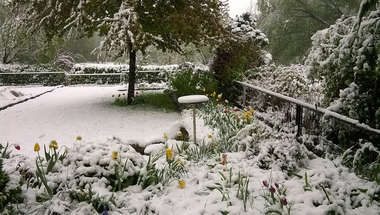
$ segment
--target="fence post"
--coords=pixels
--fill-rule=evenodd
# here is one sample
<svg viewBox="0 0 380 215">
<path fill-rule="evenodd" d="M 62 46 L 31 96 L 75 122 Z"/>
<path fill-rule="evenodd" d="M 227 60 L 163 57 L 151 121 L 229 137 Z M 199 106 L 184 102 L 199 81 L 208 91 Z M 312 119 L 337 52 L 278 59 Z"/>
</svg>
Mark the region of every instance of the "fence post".
<svg viewBox="0 0 380 215">
<path fill-rule="evenodd" d="M 297 133 L 297 137 L 300 137 L 302 134 L 302 121 L 303 109 L 301 105 L 297 104 L 296 107 L 296 117 Z"/>
<path fill-rule="evenodd" d="M 243 107 L 245 107 L 246 103 L 247 88 L 246 86 L 243 86 L 243 93 L 242 97 L 243 95 L 242 102 Z"/>
</svg>

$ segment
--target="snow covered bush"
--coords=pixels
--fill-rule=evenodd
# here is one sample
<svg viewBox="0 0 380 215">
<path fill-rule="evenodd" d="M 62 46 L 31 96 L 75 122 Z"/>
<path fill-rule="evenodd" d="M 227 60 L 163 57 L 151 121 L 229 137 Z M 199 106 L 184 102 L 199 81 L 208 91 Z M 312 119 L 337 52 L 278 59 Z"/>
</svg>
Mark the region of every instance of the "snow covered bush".
<svg viewBox="0 0 380 215">
<path fill-rule="evenodd" d="M 71 70 L 74 66 L 75 62 L 75 58 L 74 54 L 66 50 L 60 49 L 59 49 L 57 53 L 56 60 L 55 58 L 54 63 L 57 67 L 62 69 L 66 71 L 67 72 L 71 71 Z"/>
<path fill-rule="evenodd" d="M 310 103 L 318 103 L 322 96 L 318 86 L 308 80 L 306 72 L 306 67 L 302 65 L 278 66 L 274 64 L 264 65 L 260 67 L 252 69 L 245 72 L 245 78 L 246 82 L 251 84 L 255 86 L 258 86 L 283 95 L 300 100 Z M 261 95 L 260 97 L 255 99 L 258 105 L 265 103 L 269 99 L 267 96 Z M 275 100 L 274 97 L 270 99 Z"/>
<path fill-rule="evenodd" d="M 361 122 L 378 129 L 380 124 L 380 51 L 380 33 L 379 29 L 380 19 L 380 8 L 378 4 L 377 9 L 372 11 L 360 21 L 357 16 L 339 19 L 335 24 L 326 29 L 317 32 L 312 38 L 313 42 L 313 46 L 306 62 L 308 72 L 310 77 L 324 81 L 325 95 L 324 103 L 328 106 L 330 105 L 334 106 L 334 110 L 342 114 L 358 120 Z"/>
<path fill-rule="evenodd" d="M 271 169 L 291 171 L 295 171 L 306 165 L 308 151 L 306 147 L 297 142 L 296 137 L 275 131 L 274 130 L 261 121 L 255 120 L 237 133 L 237 135 L 230 139 L 234 147 L 235 148 L 240 151 L 244 151 L 249 158 L 261 169 Z"/>
<path fill-rule="evenodd" d="M 22 203 L 23 199 L 21 195 L 22 191 L 21 187 L 22 183 L 19 178 L 15 175 L 16 176 L 12 176 L 8 173 L 4 171 L 3 166 L 4 159 L 9 159 L 9 154 L 6 151 L 7 147 L 4 148 L 2 144 L 0 144 L 0 155 L 2 155 L 0 158 L 0 211 L 4 212 L 8 214 L 13 214 L 15 209 L 15 205 L 13 204 L 17 204 Z M 4 155 L 8 155 L 8 156 L 4 156 Z"/>
<path fill-rule="evenodd" d="M 236 79 L 241 78 L 242 73 L 249 69 L 265 64 L 267 53 L 261 49 L 268 43 L 268 40 L 262 32 L 256 28 L 256 20 L 247 13 L 233 19 L 228 27 L 233 36 L 233 37 L 216 48 L 215 52 L 215 56 L 211 64 L 210 69 L 215 75 L 220 82 L 218 91 L 224 94 L 228 99 L 232 99 L 237 94 L 238 90 L 235 88 L 233 83 Z"/>
</svg>

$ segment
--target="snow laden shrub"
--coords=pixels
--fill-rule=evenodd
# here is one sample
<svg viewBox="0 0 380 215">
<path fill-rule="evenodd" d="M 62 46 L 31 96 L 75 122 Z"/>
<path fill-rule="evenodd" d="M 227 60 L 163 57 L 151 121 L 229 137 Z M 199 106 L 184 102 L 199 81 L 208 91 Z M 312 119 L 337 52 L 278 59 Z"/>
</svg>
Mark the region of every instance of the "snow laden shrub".
<svg viewBox="0 0 380 215">
<path fill-rule="evenodd" d="M 306 67 L 302 65 L 280 66 L 276 66 L 274 63 L 269 65 L 264 65 L 258 68 L 251 69 L 245 72 L 245 78 L 247 83 L 264 88 L 271 91 L 293 98 L 314 104 L 320 101 L 322 96 L 320 91 L 318 85 L 313 83 L 308 80 L 306 71 Z M 268 103 L 278 103 L 277 98 L 270 98 L 262 94 L 258 94 L 259 98 L 254 100 L 257 101 L 257 105 Z"/>
<path fill-rule="evenodd" d="M 210 69 L 215 75 L 219 81 L 219 87 L 218 91 L 224 94 L 226 98 L 231 99 L 238 94 L 238 90 L 234 85 L 234 81 L 241 78 L 242 73 L 247 70 L 262 65 L 268 61 L 268 54 L 261 49 L 269 42 L 266 35 L 256 28 L 256 20 L 247 13 L 230 20 L 231 21 L 228 28 L 232 35 L 232 37 L 215 49 L 215 56 L 211 64 Z"/>
<path fill-rule="evenodd" d="M 380 9 L 378 5 L 376 10 L 372 11 L 360 20 L 356 16 L 340 19 L 333 25 L 326 29 L 317 32 L 312 38 L 313 42 L 313 46 L 309 55 L 305 63 L 308 66 L 309 77 L 324 81 L 324 90 L 325 98 L 324 102 L 328 107 L 331 103 L 334 107 L 334 111 L 355 119 L 372 127 L 380 129 L 380 54 L 379 50 L 380 44 Z M 337 101 L 340 105 L 336 105 Z"/>
<path fill-rule="evenodd" d="M 71 173 L 68 179 L 68 187 L 72 190 L 93 188 L 93 192 L 111 191 L 114 192 L 119 191 L 131 185 L 136 185 L 140 175 L 140 171 L 146 163 L 142 155 L 136 152 L 131 146 L 124 143 L 116 137 L 104 143 L 93 143 L 91 144 L 79 142 L 75 143 L 74 149 L 68 152 L 67 157 L 63 165 L 66 166 Z"/>
<path fill-rule="evenodd" d="M 56 60 L 55 58 L 54 63 L 57 67 L 62 69 L 66 71 L 67 72 L 71 71 L 72 68 L 73 70 L 75 63 L 75 58 L 74 54 L 66 50 L 60 49 L 59 49 L 57 53 Z"/>
<path fill-rule="evenodd" d="M 10 178 L 10 175 L 6 172 L 4 171 L 3 166 L 4 159 L 10 159 L 2 156 L 1 158 L 0 156 L 0 211 L 1 211 L 7 214 L 13 214 L 15 210 L 15 205 L 13 204 L 18 204 L 23 202 L 23 199 L 21 195 L 22 190 L 21 189 L 22 184 L 20 180 L 17 185 L 17 180 L 15 180 L 15 177 Z M 0 155 L 4 155 L 5 153 L 6 148 L 4 148 L 1 143 L 0 146 Z"/>
<path fill-rule="evenodd" d="M 181 97 L 179 96 L 198 94 L 203 94 L 203 89 L 207 89 L 212 92 L 212 91 L 216 91 L 217 86 L 218 82 L 214 80 L 212 75 L 210 72 L 198 70 L 194 70 L 190 68 L 191 69 L 185 69 L 178 72 L 172 73 L 169 77 L 169 87 L 173 92 L 176 96 Z"/>
<path fill-rule="evenodd" d="M 253 161 L 259 168 L 266 169 L 278 169 L 293 172 L 305 166 L 308 158 L 307 148 L 297 142 L 296 138 L 290 135 L 286 135 L 283 133 L 277 132 L 261 121 L 255 120 L 252 123 L 246 126 L 237 133 L 238 134 L 230 139 L 233 144 L 233 147 L 239 151 L 244 151 L 247 157 L 254 160 Z"/>
</svg>

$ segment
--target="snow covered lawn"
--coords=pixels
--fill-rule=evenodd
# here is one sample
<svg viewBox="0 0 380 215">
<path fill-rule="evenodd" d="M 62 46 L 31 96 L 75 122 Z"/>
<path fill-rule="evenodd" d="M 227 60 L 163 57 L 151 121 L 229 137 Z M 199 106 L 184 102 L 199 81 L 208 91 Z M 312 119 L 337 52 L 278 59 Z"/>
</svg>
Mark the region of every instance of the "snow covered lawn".
<svg viewBox="0 0 380 215">
<path fill-rule="evenodd" d="M 380 210 L 378 199 L 380 190 L 378 184 L 361 179 L 339 163 L 339 159 L 332 161 L 317 157 L 295 141 L 293 136 L 277 132 L 256 119 L 252 110 L 234 112 L 236 108 L 226 109 L 221 105 L 217 107 L 208 107 L 214 114 L 204 118 L 198 115 L 197 122 L 197 138 L 199 146 L 192 145 L 192 115 L 190 110 L 185 110 L 181 114 L 142 110 L 131 107 L 120 107 L 112 104 L 115 98 L 111 95 L 119 95 L 118 87 L 63 87 L 26 102 L 0 111 L 0 143 L 20 144 L 21 150 L 13 150 L 10 159 L 4 159 L 4 168 L 11 178 L 7 190 L 16 187 L 19 180 L 28 176 L 31 184 L 39 184 L 35 177 L 30 178 L 25 172 L 34 173 L 38 170 L 36 164 L 43 166 L 45 172 L 49 170 L 48 162 L 55 157 L 46 158 L 42 145 L 51 146 L 47 151 L 51 154 L 57 153 L 64 156 L 62 161 L 57 161 L 45 177 L 48 184 L 39 186 L 22 186 L 23 203 L 18 206 L 19 214 L 159 214 L 163 215 L 226 214 L 289 214 L 299 215 L 346 214 L 350 215 L 363 214 L 377 215 Z M 229 122 L 238 125 L 245 120 L 252 119 L 251 123 L 241 129 L 231 141 L 241 150 L 236 152 L 232 151 L 208 153 L 207 150 L 227 143 L 221 138 L 222 124 L 232 119 L 239 119 Z M 142 147 L 148 145 L 145 151 L 154 153 L 151 157 L 137 153 L 129 144 L 136 143 Z M 185 134 L 179 133 L 180 127 L 185 127 L 189 135 L 189 141 L 175 140 Z M 212 129 L 204 124 L 206 120 L 210 121 L 222 119 L 215 123 L 219 128 Z M 166 185 L 152 183 L 158 176 Z M 39 156 L 36 161 L 36 143 L 40 144 Z M 167 174 L 171 174 L 174 178 L 166 178 Z"/>
<path fill-rule="evenodd" d="M 118 92 L 119 86 L 112 86 L 108 87 L 68 87 L 58 88 L 37 98 L 28 101 L 8 108 L 0 112 L 0 143 L 17 143 L 23 148 L 22 153 L 34 157 L 33 145 L 36 143 L 49 145 L 50 141 L 55 140 L 62 145 L 71 145 L 78 135 L 82 136 L 85 140 L 98 140 L 102 141 L 108 137 L 116 136 L 124 140 L 137 140 L 142 143 L 149 142 L 163 136 L 165 129 L 181 118 L 181 114 L 155 111 L 140 110 L 132 107 L 120 107 L 112 104 L 116 99 L 111 95 L 117 95 L 124 92 Z M 52 89 L 52 88 L 39 87 L 35 88 L 16 88 L 13 90 L 22 92 L 27 95 L 34 95 Z M 9 103 L 13 101 L 3 101 Z"/>
</svg>

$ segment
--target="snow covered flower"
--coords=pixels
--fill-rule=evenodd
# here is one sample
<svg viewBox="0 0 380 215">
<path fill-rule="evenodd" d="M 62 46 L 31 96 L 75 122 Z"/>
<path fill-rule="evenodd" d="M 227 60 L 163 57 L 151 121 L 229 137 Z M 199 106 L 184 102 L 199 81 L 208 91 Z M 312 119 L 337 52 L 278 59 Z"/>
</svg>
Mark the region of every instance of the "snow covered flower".
<svg viewBox="0 0 380 215">
<path fill-rule="evenodd" d="M 281 201 L 282 205 L 287 206 L 288 203 L 286 198 L 282 198 Z"/>
<path fill-rule="evenodd" d="M 269 185 L 267 181 L 266 180 L 262 182 L 264 186 L 265 187 L 269 187 Z"/>
<path fill-rule="evenodd" d="M 276 191 L 276 190 L 272 185 L 269 189 L 271 193 L 275 193 Z"/>
<path fill-rule="evenodd" d="M 168 139 L 167 135 L 164 133 L 164 139 Z"/>
<path fill-rule="evenodd" d="M 186 183 L 184 180 L 180 180 L 178 183 L 179 188 L 183 189 L 185 187 Z"/>
<path fill-rule="evenodd" d="M 236 107 L 234 107 L 234 111 L 237 112 L 239 109 Z"/>
<path fill-rule="evenodd" d="M 225 103 L 228 104 L 230 102 L 227 100 L 225 100 Z"/>
<path fill-rule="evenodd" d="M 77 136 L 76 139 L 77 140 L 79 141 L 83 139 L 82 138 L 81 136 Z"/>
<path fill-rule="evenodd" d="M 166 155 L 168 159 L 172 159 L 173 157 L 173 149 L 169 149 L 171 148 L 167 149 L 166 150 Z"/>
<path fill-rule="evenodd" d="M 58 149 L 58 145 L 56 141 L 54 140 L 50 142 L 49 147 L 50 149 L 54 149 L 52 148 L 57 149 Z"/>
<path fill-rule="evenodd" d="M 207 135 L 208 138 L 212 138 L 212 135 L 210 134 Z"/>
<path fill-rule="evenodd" d="M 115 151 L 113 152 L 112 153 L 112 158 L 115 159 L 117 158 L 118 154 L 119 153 Z"/>
<path fill-rule="evenodd" d="M 227 113 L 228 112 L 227 109 L 224 109 L 223 113 Z"/>
<path fill-rule="evenodd" d="M 178 132 L 178 137 L 181 137 L 182 135 L 182 133 L 180 132 Z"/>
<path fill-rule="evenodd" d="M 225 166 L 226 165 L 226 161 L 227 155 L 225 154 L 222 155 L 223 160 L 222 165 Z"/>
<path fill-rule="evenodd" d="M 16 150 L 20 150 L 20 145 L 16 144 L 14 144 L 14 146 Z"/>
<path fill-rule="evenodd" d="M 34 147 L 34 151 L 37 152 L 40 150 L 40 147 L 38 143 L 36 143 Z"/>
</svg>

